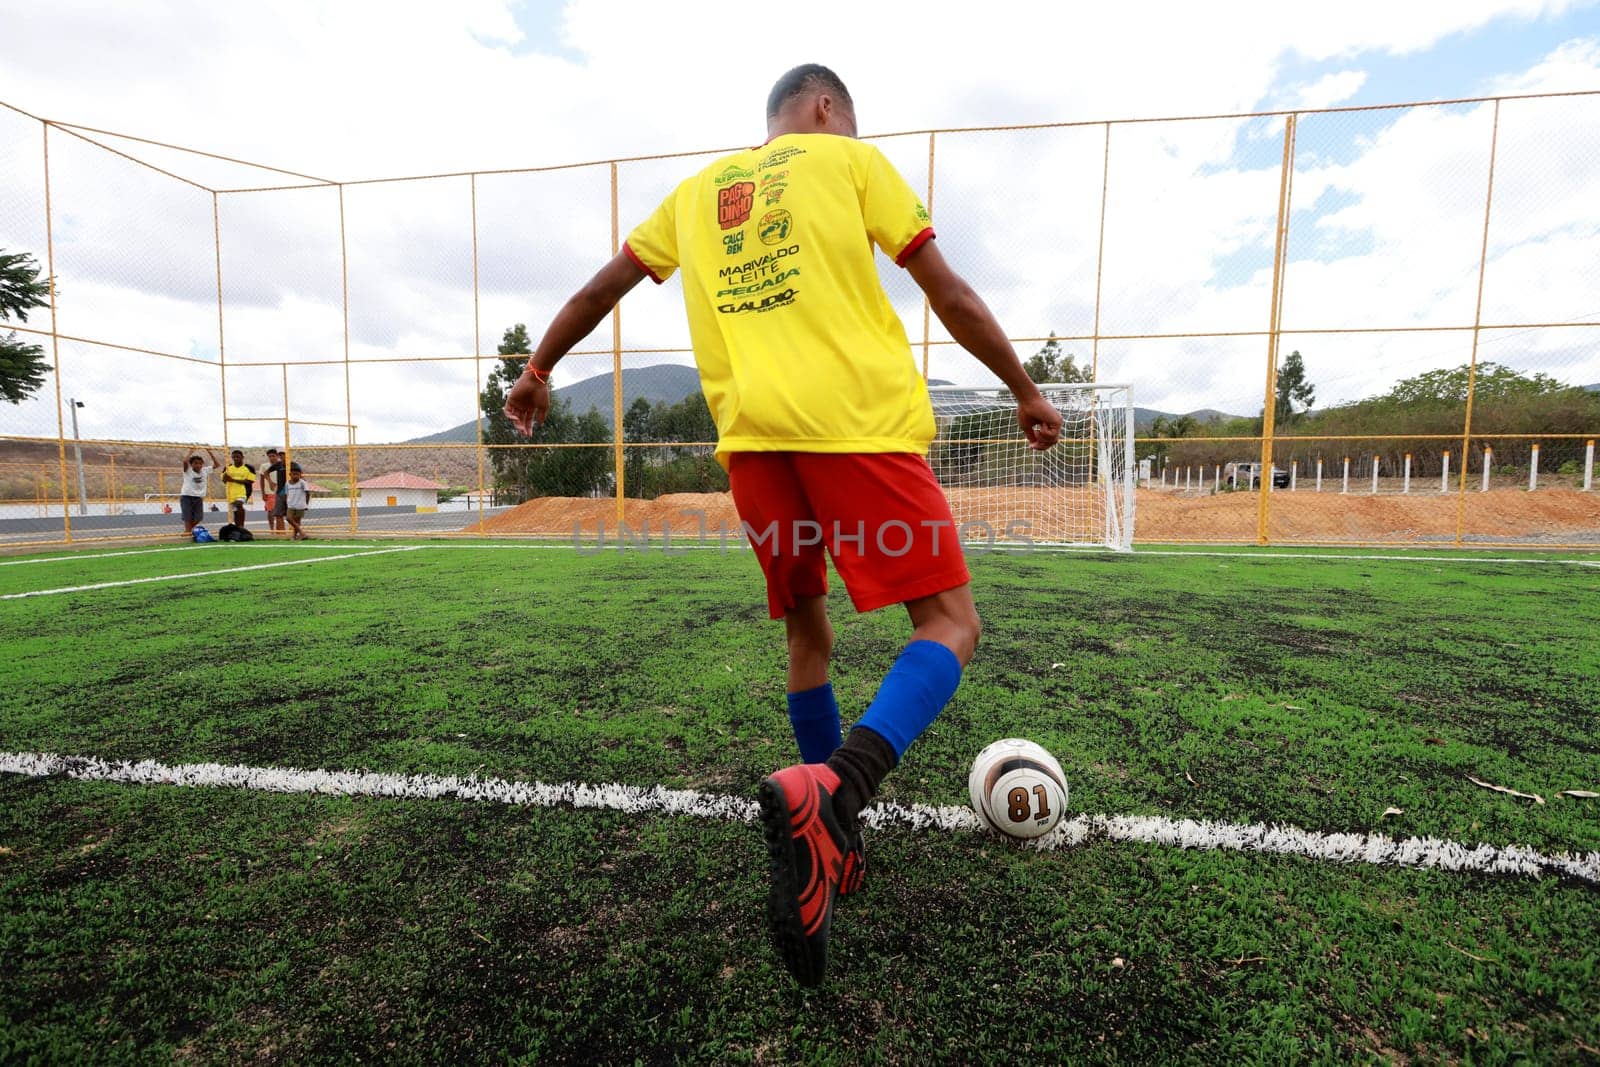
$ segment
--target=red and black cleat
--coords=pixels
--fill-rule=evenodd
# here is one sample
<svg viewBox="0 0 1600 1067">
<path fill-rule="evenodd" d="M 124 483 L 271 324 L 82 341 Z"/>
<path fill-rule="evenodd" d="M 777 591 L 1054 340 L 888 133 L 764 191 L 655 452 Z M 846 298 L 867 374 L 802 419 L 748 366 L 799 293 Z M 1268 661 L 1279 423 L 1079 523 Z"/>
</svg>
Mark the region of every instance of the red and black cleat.
<svg viewBox="0 0 1600 1067">
<path fill-rule="evenodd" d="M 769 923 L 779 952 L 794 979 L 803 986 L 818 986 L 822 981 L 827 966 L 827 946 L 835 898 L 839 891 L 850 843 L 833 814 L 832 796 L 839 786 L 839 777 L 824 764 L 799 764 L 785 769 L 762 781 L 758 793 L 772 880 L 768 908 Z"/>
<path fill-rule="evenodd" d="M 848 850 L 845 854 L 838 893 L 839 896 L 849 896 L 861 890 L 865 868 L 864 839 L 864 829 L 858 829 L 851 838 Z"/>
</svg>

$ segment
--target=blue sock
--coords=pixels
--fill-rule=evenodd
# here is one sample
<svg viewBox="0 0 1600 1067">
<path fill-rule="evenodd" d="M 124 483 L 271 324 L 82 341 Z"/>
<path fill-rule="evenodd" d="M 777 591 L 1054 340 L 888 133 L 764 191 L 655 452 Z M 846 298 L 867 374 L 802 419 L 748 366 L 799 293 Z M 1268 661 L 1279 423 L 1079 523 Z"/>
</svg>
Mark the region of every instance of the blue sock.
<svg viewBox="0 0 1600 1067">
<path fill-rule="evenodd" d="M 820 686 L 787 695 L 789 716 L 803 761 L 807 763 L 824 763 L 841 744 L 840 716 L 830 681 Z"/>
<path fill-rule="evenodd" d="M 919 640 L 908 644 L 885 678 L 874 700 L 856 725 L 871 729 L 892 746 L 898 760 L 910 745 L 935 719 L 955 692 L 961 677 L 962 667 L 954 652 L 935 641 Z"/>
</svg>

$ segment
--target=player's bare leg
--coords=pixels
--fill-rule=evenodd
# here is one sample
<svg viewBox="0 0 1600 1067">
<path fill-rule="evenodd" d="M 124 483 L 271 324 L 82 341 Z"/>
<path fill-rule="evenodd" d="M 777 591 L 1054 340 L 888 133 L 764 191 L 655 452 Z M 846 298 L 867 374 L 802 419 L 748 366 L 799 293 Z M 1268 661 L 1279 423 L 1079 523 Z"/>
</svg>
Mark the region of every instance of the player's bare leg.
<svg viewBox="0 0 1600 1067">
<path fill-rule="evenodd" d="M 798 597 L 796 604 L 785 616 L 788 650 L 787 691 L 797 693 L 813 689 L 829 682 L 829 662 L 833 646 L 833 628 L 827 614 L 826 596 Z"/>
<path fill-rule="evenodd" d="M 971 660 L 981 636 L 981 626 L 969 583 L 926 597 L 906 602 L 905 607 L 915 628 L 912 639 L 933 641 L 949 649 L 964 668 Z"/>
</svg>

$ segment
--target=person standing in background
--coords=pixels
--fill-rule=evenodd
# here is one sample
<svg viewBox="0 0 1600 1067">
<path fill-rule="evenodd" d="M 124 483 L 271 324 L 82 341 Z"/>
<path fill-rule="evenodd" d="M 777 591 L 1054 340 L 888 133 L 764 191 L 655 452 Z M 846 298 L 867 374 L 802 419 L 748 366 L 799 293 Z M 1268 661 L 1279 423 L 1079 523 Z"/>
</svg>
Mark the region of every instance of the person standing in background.
<svg viewBox="0 0 1600 1067">
<path fill-rule="evenodd" d="M 191 454 L 184 462 L 182 468 L 182 480 L 179 497 L 185 536 L 192 536 L 195 527 L 203 516 L 209 474 L 221 464 L 214 452 L 206 446 L 205 450 L 212 462 L 207 466 L 198 453 Z"/>
</svg>

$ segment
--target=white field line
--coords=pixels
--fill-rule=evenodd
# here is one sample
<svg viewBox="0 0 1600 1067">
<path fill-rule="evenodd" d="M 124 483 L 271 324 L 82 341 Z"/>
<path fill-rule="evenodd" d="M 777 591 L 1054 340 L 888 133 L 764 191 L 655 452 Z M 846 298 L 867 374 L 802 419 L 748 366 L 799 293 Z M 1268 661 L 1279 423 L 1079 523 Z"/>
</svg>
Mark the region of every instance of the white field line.
<svg viewBox="0 0 1600 1067">
<path fill-rule="evenodd" d="M 444 798 L 537 807 L 560 806 L 750 822 L 757 817 L 757 802 L 747 798 L 662 788 L 605 784 L 522 782 L 496 778 L 390 774 L 211 764 L 167 765 L 148 760 L 133 762 L 40 753 L 0 753 L 0 773 L 136 784 L 242 788 L 268 792 L 415 799 Z M 1557 873 L 1600 885 L 1600 853 L 1547 855 L 1521 846 L 1466 845 L 1438 838 L 1393 838 L 1379 834 L 1315 832 L 1288 826 L 1169 819 L 1155 816 L 1084 814 L 1070 820 L 1029 848 L 1044 851 L 1080 846 L 1100 838 L 1181 848 L 1294 855 L 1321 861 L 1530 876 Z M 893 827 L 950 832 L 981 832 L 979 820 L 969 808 L 886 803 L 873 806 L 864 813 L 868 825 L 876 829 Z"/>
<path fill-rule="evenodd" d="M 170 575 L 164 575 L 24 592 L 0 595 L 0 600 L 7 600 L 79 592 L 149 583 L 170 581 L 317 563 L 329 561 L 362 558 L 370 556 L 418 550 L 427 546 L 404 546 L 304 559 L 283 561 Z"/>
<path fill-rule="evenodd" d="M 1571 565 L 1600 569 L 1600 561 L 1559 558 L 1383 555 L 1316 553 L 1265 553 L 1243 548 L 1237 552 L 1133 549 L 1132 557 L 1193 557 L 1249 560 L 1266 559 L 1449 563 L 1471 565 L 1502 564 Z M 609 537 L 602 548 L 591 542 L 574 543 L 569 539 L 526 540 L 506 538 L 493 541 L 436 540 L 415 546 L 451 550 L 525 550 L 574 551 L 590 556 L 643 553 L 662 554 L 663 544 L 654 530 L 646 547 L 630 541 L 619 547 L 618 541 Z M 969 557 L 980 557 L 991 552 L 1012 555 L 1043 554 L 1122 555 L 1097 546 L 1017 546 L 976 542 L 963 546 Z M 669 553 L 722 550 L 730 554 L 748 551 L 748 543 L 730 534 L 725 547 L 708 538 L 706 542 L 672 540 Z M 393 542 L 347 542 L 324 538 L 320 547 L 357 548 L 377 548 Z M 303 543 L 267 541 L 252 544 L 252 551 L 271 546 L 286 548 L 312 547 Z"/>
<path fill-rule="evenodd" d="M 59 562 L 66 562 L 174 551 L 187 551 L 205 546 L 190 544 L 185 544 L 156 548 L 96 553 L 79 553 L 70 555 L 0 561 L 0 566 L 7 566 Z"/>
<path fill-rule="evenodd" d="M 185 543 L 153 548 L 95 552 L 86 551 L 63 555 L 20 559 L 0 560 L 0 566 L 8 566 L 40 563 L 69 562 L 155 553 L 199 551 L 208 548 L 231 551 L 236 545 L 223 543 L 207 544 Z M 304 541 L 270 541 L 250 542 L 250 548 L 244 551 L 257 551 L 271 547 L 286 549 L 343 550 L 354 548 L 382 548 L 394 547 L 394 542 L 361 543 L 320 539 L 309 539 Z M 8 547 L 0 542 L 0 549 Z M 415 547 L 429 547 L 424 544 Z"/>
</svg>

